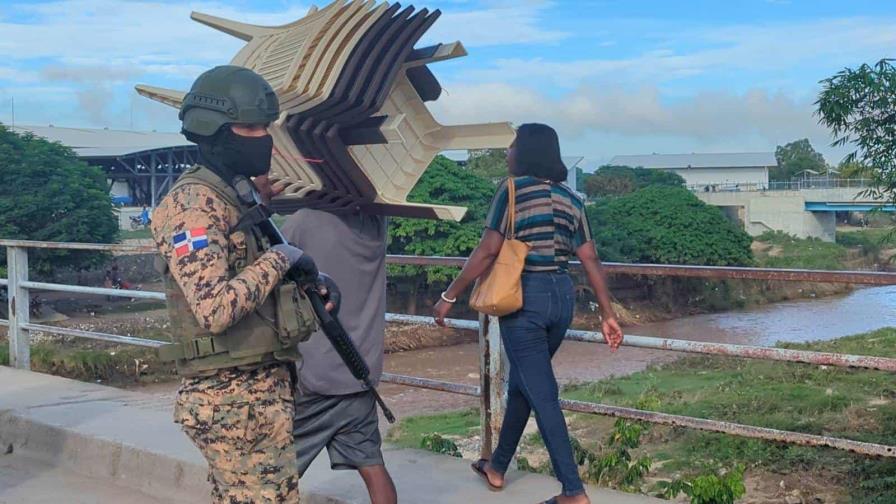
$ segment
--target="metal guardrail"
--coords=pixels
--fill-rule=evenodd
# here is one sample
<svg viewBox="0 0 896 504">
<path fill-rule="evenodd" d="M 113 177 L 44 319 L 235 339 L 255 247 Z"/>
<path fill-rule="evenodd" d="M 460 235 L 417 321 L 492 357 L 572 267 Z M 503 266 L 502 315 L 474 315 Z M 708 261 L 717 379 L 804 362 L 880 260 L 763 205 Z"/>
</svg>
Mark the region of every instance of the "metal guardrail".
<svg viewBox="0 0 896 504">
<path fill-rule="evenodd" d="M 16 367 L 30 369 L 28 341 L 31 332 L 38 331 L 151 348 L 161 346 L 164 342 L 140 338 L 31 323 L 29 317 L 29 290 L 45 290 L 159 300 L 165 300 L 164 293 L 129 290 L 122 290 L 28 281 L 27 248 L 44 248 L 108 251 L 123 253 L 155 253 L 155 248 L 141 246 L 39 242 L 0 239 L 0 246 L 7 247 L 8 279 L 0 279 L 0 285 L 8 286 L 10 320 L 0 320 L 9 330 L 11 364 Z M 481 316 L 479 321 L 451 319 L 445 321 L 450 328 L 478 331 L 480 344 L 480 386 L 469 385 L 388 373 L 382 375 L 383 382 L 477 397 L 481 401 L 482 448 L 483 456 L 489 456 L 502 419 L 508 366 L 502 351 L 497 318 Z M 829 447 L 872 456 L 896 457 L 896 447 L 853 440 L 786 431 L 588 402 L 561 400 L 561 406 L 569 411 L 616 417 L 786 443 Z M 661 338 L 627 334 L 623 345 L 627 346 L 690 353 L 890 371 L 896 371 L 896 359 L 890 358 Z M 746 279 L 788 281 L 805 281 L 878 285 L 896 285 L 896 273 L 843 272 L 665 265 L 645 265 L 606 263 L 610 273 L 656 276 L 673 276 L 724 279 Z M 428 266 L 462 266 L 464 258 L 436 257 L 388 256 L 388 263 Z M 433 317 L 387 314 L 387 322 L 433 326 Z M 596 332 L 571 330 L 566 335 L 571 340 L 604 344 L 602 335 Z"/>
<path fill-rule="evenodd" d="M 872 179 L 856 178 L 850 178 L 846 179 L 819 177 L 787 181 L 771 181 L 766 184 L 751 182 L 740 183 L 736 182 L 692 184 L 686 186 L 691 192 L 755 192 L 778 191 L 795 191 L 819 189 L 866 189 L 874 186 Z"/>
</svg>

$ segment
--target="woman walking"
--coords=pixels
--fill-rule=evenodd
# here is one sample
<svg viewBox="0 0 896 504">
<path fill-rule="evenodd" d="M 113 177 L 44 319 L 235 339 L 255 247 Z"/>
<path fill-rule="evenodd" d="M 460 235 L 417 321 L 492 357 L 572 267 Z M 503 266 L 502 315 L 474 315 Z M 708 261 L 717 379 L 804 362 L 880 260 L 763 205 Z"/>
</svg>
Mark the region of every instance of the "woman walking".
<svg viewBox="0 0 896 504">
<path fill-rule="evenodd" d="M 550 360 L 559 347 L 572 320 L 575 301 L 573 283 L 568 273 L 568 262 L 573 254 L 579 258 L 601 309 L 603 335 L 613 351 L 622 343 L 623 335 L 613 311 L 602 268 L 593 243 L 582 200 L 562 182 L 567 179 L 567 170 L 561 160 L 557 133 L 544 124 L 525 124 L 519 127 L 515 141 L 508 150 L 507 159 L 510 177 L 501 184 L 492 202 L 482 239 L 467 261 L 460 274 L 442 295 L 434 310 L 437 323 L 441 325 L 459 295 L 492 266 L 502 247 L 505 236 L 511 234 L 530 245 L 522 277 L 523 307 L 518 311 L 500 318 L 501 337 L 510 363 L 507 406 L 497 446 L 490 459 L 481 459 L 472 467 L 495 492 L 504 487 L 504 474 L 517 447 L 530 414 L 534 409 L 537 425 L 549 453 L 554 472 L 562 485 L 562 494 L 547 500 L 545 504 L 590 504 L 574 460 L 567 428 L 559 402 L 559 390 Z M 515 187 L 515 223 L 513 231 L 507 229 L 510 179 Z"/>
</svg>

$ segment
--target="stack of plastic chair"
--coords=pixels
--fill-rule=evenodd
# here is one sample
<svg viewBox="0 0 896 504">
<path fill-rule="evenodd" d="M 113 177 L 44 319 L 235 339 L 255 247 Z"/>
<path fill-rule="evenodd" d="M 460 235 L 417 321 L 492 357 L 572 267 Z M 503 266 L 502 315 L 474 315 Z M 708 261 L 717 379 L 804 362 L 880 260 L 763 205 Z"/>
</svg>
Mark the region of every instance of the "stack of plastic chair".
<svg viewBox="0 0 896 504">
<path fill-rule="evenodd" d="M 251 68 L 266 78 L 274 88 L 281 102 L 281 116 L 269 128 L 275 148 L 270 179 L 280 193 L 271 206 L 284 214 L 306 206 L 335 212 L 360 210 L 395 216 L 461 220 L 466 208 L 408 203 L 407 196 L 436 155 L 442 150 L 508 147 L 515 134 L 509 123 L 442 126 L 433 117 L 424 103 L 438 99 L 442 90 L 427 64 L 467 55 L 461 42 L 414 49 L 416 44 L 437 19 L 441 12 L 359 0 L 348 2 L 340 0 L 320 9 L 313 8 L 303 19 L 276 28 L 249 25 L 193 12 L 193 19 L 248 42 L 230 63 Z M 185 93 L 147 86 L 137 86 L 138 93 L 178 108 Z"/>
</svg>

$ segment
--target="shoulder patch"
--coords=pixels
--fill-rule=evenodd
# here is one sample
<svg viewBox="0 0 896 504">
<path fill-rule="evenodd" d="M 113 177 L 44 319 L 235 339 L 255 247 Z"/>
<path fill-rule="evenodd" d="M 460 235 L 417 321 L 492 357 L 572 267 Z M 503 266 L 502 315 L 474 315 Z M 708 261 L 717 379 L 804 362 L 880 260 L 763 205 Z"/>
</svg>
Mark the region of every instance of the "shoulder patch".
<svg viewBox="0 0 896 504">
<path fill-rule="evenodd" d="M 173 235 L 172 242 L 175 252 L 176 257 L 181 257 L 193 251 L 202 249 L 208 247 L 208 239 L 205 227 L 199 227 L 188 230 L 182 231 Z"/>
</svg>

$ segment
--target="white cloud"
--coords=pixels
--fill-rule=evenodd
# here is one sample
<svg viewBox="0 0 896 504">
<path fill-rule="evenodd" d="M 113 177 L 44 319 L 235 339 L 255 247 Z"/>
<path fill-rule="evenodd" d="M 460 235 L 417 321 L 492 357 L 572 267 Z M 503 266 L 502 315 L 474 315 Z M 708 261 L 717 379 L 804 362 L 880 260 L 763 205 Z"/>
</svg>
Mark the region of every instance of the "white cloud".
<svg viewBox="0 0 896 504">
<path fill-rule="evenodd" d="M 259 12 L 247 11 L 211 2 L 181 2 L 138 1 L 128 2 L 101 0 L 59 0 L 53 2 L 37 4 L 12 4 L 7 10 L 25 17 L 29 22 L 13 22 L 10 15 L 0 25 L 0 56 L 9 61 L 49 59 L 59 65 L 82 67 L 132 66 L 139 67 L 148 63 L 155 63 L 154 71 L 185 79 L 195 77 L 196 65 L 203 66 L 229 61 L 244 43 L 189 19 L 190 11 L 195 10 L 223 17 L 259 24 L 278 24 L 295 20 L 303 16 L 308 7 L 296 6 L 274 12 Z"/>
<path fill-rule="evenodd" d="M 822 64 L 834 68 L 892 56 L 896 41 L 896 18 L 858 18 L 818 20 L 783 24 L 741 25 L 707 28 L 692 28 L 679 32 L 669 32 L 661 47 L 655 47 L 629 58 L 590 58 L 560 61 L 550 61 L 538 58 L 528 59 L 499 59 L 489 68 L 468 72 L 465 76 L 482 81 L 492 81 L 520 78 L 562 87 L 574 87 L 584 80 L 635 83 L 659 83 L 685 77 L 742 70 L 761 72 L 782 72 L 809 64 Z M 670 49 L 670 47 L 697 47 L 688 51 Z"/>
<path fill-rule="evenodd" d="M 430 43 L 460 40 L 468 47 L 543 43 L 554 42 L 567 38 L 571 34 L 542 28 L 545 21 L 544 12 L 552 5 L 547 2 L 523 2 L 511 4 L 500 4 L 486 9 L 463 11 L 446 11 L 424 37 L 424 42 Z"/>
<path fill-rule="evenodd" d="M 10 82 L 18 84 L 27 83 L 31 83 L 39 81 L 40 77 L 37 72 L 30 71 L 12 67 L 0 66 L 0 82 Z"/>
<path fill-rule="evenodd" d="M 643 139 L 676 138 L 680 144 L 700 149 L 724 147 L 729 150 L 772 149 L 776 145 L 808 136 L 818 148 L 823 148 L 830 142 L 828 130 L 817 124 L 811 101 L 756 89 L 741 94 L 726 92 L 699 92 L 689 98 L 672 101 L 663 96 L 657 87 L 645 87 L 633 90 L 620 88 L 608 89 L 584 86 L 559 97 L 551 97 L 524 87 L 498 83 L 478 85 L 451 86 L 433 108 L 438 119 L 447 124 L 454 124 L 510 120 L 517 124 L 528 122 L 543 122 L 554 126 L 565 140 L 578 145 L 582 155 L 605 157 L 631 150 L 633 145 L 644 145 Z M 614 145 L 590 145 L 584 140 L 595 135 L 611 136 L 619 141 Z M 656 148 L 646 147 L 648 153 Z"/>
</svg>

